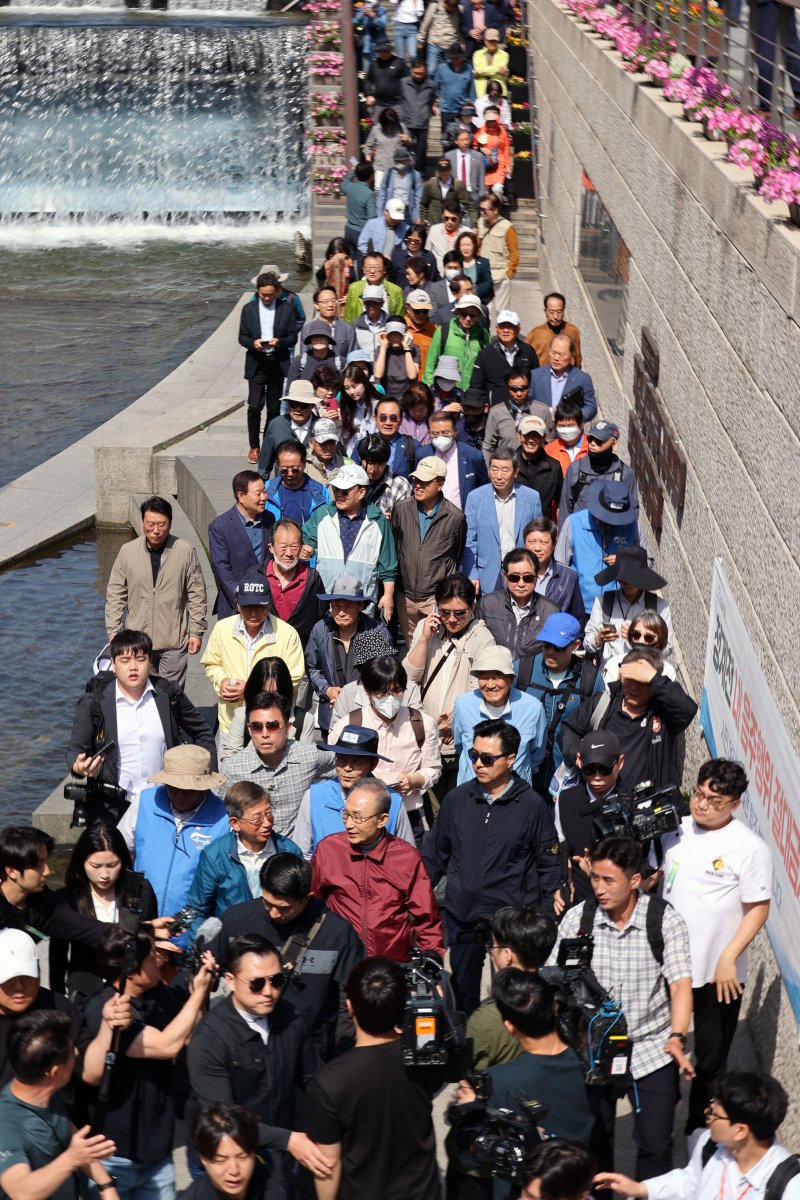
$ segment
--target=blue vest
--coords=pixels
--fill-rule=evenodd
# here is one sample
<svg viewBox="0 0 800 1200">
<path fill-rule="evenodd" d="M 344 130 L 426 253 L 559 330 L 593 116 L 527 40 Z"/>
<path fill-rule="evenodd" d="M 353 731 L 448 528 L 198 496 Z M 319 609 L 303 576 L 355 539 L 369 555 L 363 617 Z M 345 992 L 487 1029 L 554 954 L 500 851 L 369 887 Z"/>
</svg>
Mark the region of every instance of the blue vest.
<svg viewBox="0 0 800 1200">
<path fill-rule="evenodd" d="M 141 792 L 135 830 L 134 854 L 136 870 L 144 872 L 156 895 L 159 914 L 174 914 L 185 902 L 203 849 L 229 830 L 229 820 L 222 801 L 213 792 L 207 792 L 202 804 L 178 833 L 172 814 L 166 787 L 162 785 Z"/>
<path fill-rule="evenodd" d="M 316 850 L 318 843 L 331 834 L 344 832 L 344 825 L 341 815 L 344 805 L 344 794 L 338 779 L 329 779 L 312 784 L 310 788 L 310 818 L 312 834 L 311 851 Z M 402 797 L 396 791 L 390 790 L 391 803 L 389 819 L 386 827 L 389 833 L 395 834 L 398 816 L 403 802 Z"/>
<path fill-rule="evenodd" d="M 585 509 L 570 514 L 570 530 L 572 542 L 572 567 L 577 573 L 586 613 L 590 614 L 594 601 L 602 592 L 616 588 L 616 583 L 612 582 L 601 587 L 595 580 L 595 576 L 607 566 L 603 561 L 604 554 L 613 554 L 618 547 L 639 545 L 638 524 L 636 520 L 626 526 L 604 526 Z"/>
</svg>

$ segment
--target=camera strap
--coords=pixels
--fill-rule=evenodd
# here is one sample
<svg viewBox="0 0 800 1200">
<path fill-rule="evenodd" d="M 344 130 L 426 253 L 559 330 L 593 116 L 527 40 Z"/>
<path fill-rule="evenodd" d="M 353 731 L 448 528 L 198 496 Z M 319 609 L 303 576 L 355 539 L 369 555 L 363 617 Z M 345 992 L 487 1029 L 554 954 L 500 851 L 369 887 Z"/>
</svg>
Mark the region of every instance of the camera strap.
<svg viewBox="0 0 800 1200">
<path fill-rule="evenodd" d="M 281 963 L 285 969 L 295 975 L 299 975 L 302 962 L 324 922 L 327 914 L 323 911 L 307 933 L 294 932 L 281 948 Z"/>
</svg>

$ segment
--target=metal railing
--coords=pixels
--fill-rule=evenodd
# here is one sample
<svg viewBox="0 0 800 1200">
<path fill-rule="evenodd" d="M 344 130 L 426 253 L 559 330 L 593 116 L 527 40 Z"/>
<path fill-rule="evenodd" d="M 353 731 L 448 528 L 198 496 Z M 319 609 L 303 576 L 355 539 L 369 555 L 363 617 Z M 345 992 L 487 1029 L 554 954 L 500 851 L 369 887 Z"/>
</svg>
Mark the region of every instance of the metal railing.
<svg viewBox="0 0 800 1200">
<path fill-rule="evenodd" d="M 632 0 L 621 5 L 637 22 L 659 30 L 675 41 L 677 52 L 684 55 L 697 65 L 711 65 L 721 81 L 732 88 L 743 106 L 771 113 L 773 121 L 780 127 L 800 116 L 800 39 L 797 32 L 796 13 L 800 0 L 754 0 L 748 5 L 739 0 L 716 3 L 712 0 Z"/>
</svg>

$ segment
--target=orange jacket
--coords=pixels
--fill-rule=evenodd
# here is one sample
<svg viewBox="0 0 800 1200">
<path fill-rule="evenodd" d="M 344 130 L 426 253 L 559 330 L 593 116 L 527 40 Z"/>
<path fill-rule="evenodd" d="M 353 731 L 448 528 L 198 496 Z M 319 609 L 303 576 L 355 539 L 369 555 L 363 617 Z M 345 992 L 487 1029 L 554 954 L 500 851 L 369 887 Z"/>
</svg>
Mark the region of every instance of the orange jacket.
<svg viewBox="0 0 800 1200">
<path fill-rule="evenodd" d="M 485 171 L 485 183 L 487 190 L 497 183 L 503 184 L 510 174 L 511 170 L 511 152 L 509 135 L 505 128 L 498 123 L 498 129 L 496 134 L 491 134 L 485 125 L 474 134 L 473 147 L 484 155 Z M 494 150 L 497 155 L 497 165 L 490 165 Z"/>
<path fill-rule="evenodd" d="M 555 459 L 560 463 L 562 470 L 562 474 L 566 475 L 567 470 L 572 461 L 582 458 L 588 454 L 588 442 L 585 432 L 578 443 L 578 452 L 574 459 L 571 459 L 564 444 L 557 437 L 545 446 L 546 453 Z"/>
</svg>

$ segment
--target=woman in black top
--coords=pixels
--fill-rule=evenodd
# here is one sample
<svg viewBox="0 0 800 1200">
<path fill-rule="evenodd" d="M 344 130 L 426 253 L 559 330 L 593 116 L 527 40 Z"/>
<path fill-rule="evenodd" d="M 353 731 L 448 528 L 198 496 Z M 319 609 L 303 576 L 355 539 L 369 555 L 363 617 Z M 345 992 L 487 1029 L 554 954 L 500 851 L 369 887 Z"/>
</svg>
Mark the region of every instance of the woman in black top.
<svg viewBox="0 0 800 1200">
<path fill-rule="evenodd" d="M 258 1139 L 258 1123 L 250 1111 L 231 1103 L 217 1103 L 204 1106 L 193 1121 L 191 1133 L 192 1142 L 206 1174 L 195 1178 L 188 1191 L 184 1193 L 183 1200 L 262 1200 L 266 1191 L 267 1172 L 263 1162 L 257 1159 Z"/>
</svg>

